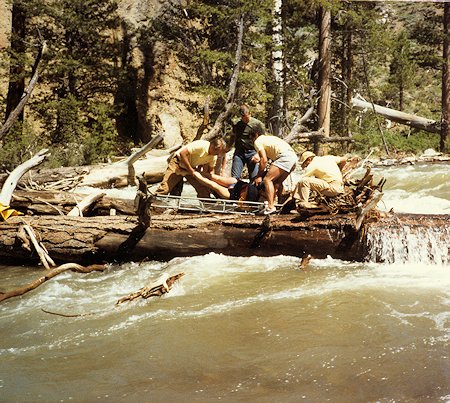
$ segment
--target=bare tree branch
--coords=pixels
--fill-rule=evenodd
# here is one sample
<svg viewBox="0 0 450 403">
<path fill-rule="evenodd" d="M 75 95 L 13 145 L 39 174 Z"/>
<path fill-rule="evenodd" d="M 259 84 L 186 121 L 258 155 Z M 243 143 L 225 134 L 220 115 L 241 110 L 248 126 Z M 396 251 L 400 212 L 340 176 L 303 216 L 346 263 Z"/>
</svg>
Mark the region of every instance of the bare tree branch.
<svg viewBox="0 0 450 403">
<path fill-rule="evenodd" d="M 23 110 L 30 97 L 33 90 L 38 80 L 39 76 L 39 64 L 47 48 L 46 41 L 43 41 L 35 61 L 32 72 L 32 77 L 28 85 L 25 89 L 21 99 L 16 108 L 11 112 L 6 121 L 0 129 L 0 141 L 4 135 L 8 132 L 15 122 Z"/>
<path fill-rule="evenodd" d="M 242 51 L 243 36 L 244 30 L 244 21 L 242 15 L 239 23 L 238 40 L 235 58 L 235 67 L 231 78 L 227 100 L 225 106 L 225 110 L 218 117 L 213 127 L 210 131 L 205 137 L 205 139 L 209 140 L 217 136 L 222 128 L 225 122 L 231 114 L 232 108 L 234 105 L 234 98 L 236 90 L 238 79 L 240 67 L 240 63 Z"/>
</svg>

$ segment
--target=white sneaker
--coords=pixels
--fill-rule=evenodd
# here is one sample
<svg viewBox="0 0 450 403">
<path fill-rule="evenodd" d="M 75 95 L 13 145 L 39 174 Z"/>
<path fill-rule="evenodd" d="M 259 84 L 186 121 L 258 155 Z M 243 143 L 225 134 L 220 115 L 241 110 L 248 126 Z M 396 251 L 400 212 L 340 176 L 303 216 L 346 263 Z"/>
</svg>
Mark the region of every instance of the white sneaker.
<svg viewBox="0 0 450 403">
<path fill-rule="evenodd" d="M 276 208 L 274 207 L 272 208 L 266 208 L 263 212 L 264 215 L 266 215 L 276 212 Z"/>
</svg>

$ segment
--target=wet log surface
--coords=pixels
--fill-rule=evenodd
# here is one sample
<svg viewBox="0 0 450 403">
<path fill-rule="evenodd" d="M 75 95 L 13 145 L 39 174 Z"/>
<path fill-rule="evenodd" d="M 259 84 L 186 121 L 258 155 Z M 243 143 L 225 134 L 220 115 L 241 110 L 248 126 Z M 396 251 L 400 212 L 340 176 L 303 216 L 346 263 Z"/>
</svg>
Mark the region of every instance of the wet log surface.
<svg viewBox="0 0 450 403">
<path fill-rule="evenodd" d="M 314 216 L 307 219 L 301 219 L 295 214 L 271 216 L 268 228 L 262 226 L 265 216 L 248 216 L 208 214 L 168 214 L 152 216 L 151 224 L 133 250 L 126 256 L 126 260 L 166 260 L 179 256 L 200 255 L 211 252 L 235 256 L 272 256 L 282 254 L 303 257 L 309 254 L 316 258 L 324 258 L 328 256 L 347 260 L 362 261 L 366 255 L 365 241 L 355 229 L 355 214 Z M 123 216 L 71 217 L 59 216 L 15 217 L 0 223 L 0 257 L 3 262 L 6 258 L 21 259 L 28 261 L 38 261 L 38 257 L 21 247 L 21 243 L 17 235 L 20 224 L 25 222 L 31 225 L 52 258 L 60 262 L 96 263 L 105 261 L 124 260 L 119 248 L 130 236 L 139 223 L 137 217 Z M 447 228 L 449 220 L 449 215 L 431 215 L 395 214 L 380 218 L 377 222 L 365 223 L 366 229 L 370 225 L 380 229 L 407 226 L 411 228 Z"/>
</svg>

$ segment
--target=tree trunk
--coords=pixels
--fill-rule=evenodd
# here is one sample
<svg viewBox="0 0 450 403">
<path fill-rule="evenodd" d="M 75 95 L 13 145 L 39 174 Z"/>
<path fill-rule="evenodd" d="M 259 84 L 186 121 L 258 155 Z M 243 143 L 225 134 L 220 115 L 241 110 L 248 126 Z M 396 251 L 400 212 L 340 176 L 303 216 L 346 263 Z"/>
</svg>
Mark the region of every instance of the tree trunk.
<svg viewBox="0 0 450 403">
<path fill-rule="evenodd" d="M 6 105 L 5 121 L 13 110 L 18 106 L 25 87 L 25 55 L 26 13 L 21 2 L 15 1 L 14 0 L 12 8 L 11 41 L 11 52 L 17 56 L 10 58 L 9 82 Z M 23 109 L 18 116 L 18 120 L 22 122 L 23 120 Z"/>
<path fill-rule="evenodd" d="M 273 134 L 280 137 L 282 134 L 281 132 L 284 119 L 284 68 L 283 45 L 282 18 L 282 0 L 275 0 L 272 12 L 272 43 L 273 48 L 272 53 L 272 72 L 274 84 L 273 87 L 273 93 L 274 97 L 272 103 L 271 111 L 269 116 Z"/>
<path fill-rule="evenodd" d="M 39 64 L 43 55 L 46 51 L 47 47 L 46 42 L 44 41 L 39 51 L 34 64 L 32 71 L 32 76 L 29 83 L 24 91 L 20 100 L 18 104 L 15 109 L 11 112 L 3 125 L 0 129 L 0 140 L 8 132 L 23 110 L 30 97 L 33 90 L 38 80 L 39 76 Z"/>
<path fill-rule="evenodd" d="M 345 71 L 346 95 L 345 104 L 343 108 L 344 110 L 344 135 L 349 136 L 351 132 L 350 127 L 350 118 L 349 120 L 350 113 L 352 94 L 353 65 L 352 31 L 349 29 L 345 36 L 345 61 L 344 59 L 345 67 Z"/>
<path fill-rule="evenodd" d="M 186 214 L 164 215 L 153 215 L 151 225 L 137 244 L 126 256 L 128 260 L 154 259 L 166 260 L 179 256 L 201 255 L 212 252 L 236 256 L 273 256 L 281 254 L 303 257 L 309 254 L 316 258 L 332 257 L 347 260 L 363 261 L 368 250 L 365 241 L 355 227 L 356 215 L 352 213 L 343 215 L 320 215 L 300 220 L 298 215 L 279 215 L 268 218 L 270 231 L 255 244 L 255 240 L 260 235 L 264 218 L 260 216 L 216 215 L 190 215 Z M 21 247 L 17 234 L 20 226 L 24 220 L 32 227 L 50 255 L 55 261 L 66 262 L 75 262 L 83 264 L 117 260 L 123 260 L 121 245 L 130 238 L 138 224 L 137 217 L 118 216 L 112 217 L 84 217 L 42 216 L 40 217 L 13 217 L 4 222 L 0 222 L 0 257 L 3 263 L 6 259 L 17 261 L 38 262 L 37 257 Z M 406 214 L 387 215 L 374 223 L 366 223 L 365 227 L 373 225 L 381 231 L 410 226 L 412 233 L 422 228 L 441 229 L 446 230 L 449 216 L 445 215 L 426 216 Z"/>
<path fill-rule="evenodd" d="M 0 204 L 7 206 L 9 205 L 14 191 L 20 179 L 23 175 L 34 167 L 42 163 L 49 153 L 47 149 L 43 149 L 34 156 L 17 167 L 12 171 L 3 185 L 0 194 Z"/>
<path fill-rule="evenodd" d="M 102 188 L 125 187 L 129 184 L 129 166 L 125 163 L 114 163 L 89 166 L 73 167 L 66 167 L 54 169 L 42 169 L 37 171 L 33 170 L 24 175 L 19 182 L 19 186 L 40 190 L 46 189 L 51 190 L 70 190 L 82 186 L 89 186 Z M 168 164 L 168 159 L 170 155 L 167 151 L 159 152 L 155 150 L 152 156 L 136 161 L 133 165 L 136 173 L 141 176 L 142 172 L 148 184 L 160 182 L 162 179 Z M 6 179 L 7 175 L 0 175 L 0 186 Z"/>
<path fill-rule="evenodd" d="M 318 105 L 319 125 L 319 129 L 323 129 L 324 136 L 327 137 L 330 135 L 331 98 L 331 12 L 321 7 L 320 14 L 319 49 L 319 91 L 320 97 Z M 326 153 L 326 147 L 321 146 L 314 150 L 316 154 L 321 155 Z"/>
<path fill-rule="evenodd" d="M 418 129 L 423 130 L 434 133 L 440 133 L 441 131 L 439 123 L 435 121 L 429 119 L 399 111 L 378 105 L 362 100 L 359 98 L 354 97 L 352 100 L 352 105 L 357 108 L 363 110 L 370 110 L 375 112 L 392 121 L 410 126 Z"/>
<path fill-rule="evenodd" d="M 443 54 L 442 88 L 442 115 L 441 122 L 440 145 L 440 151 L 445 153 L 446 147 L 446 143 L 449 138 L 450 101 L 450 53 L 449 46 L 450 24 L 450 3 L 444 3 L 444 19 L 443 23 L 444 27 Z"/>
<path fill-rule="evenodd" d="M 16 190 L 13 195 L 10 205 L 11 207 L 28 215 L 66 215 L 82 200 L 87 196 L 85 194 L 69 192 L 55 191 L 28 191 Z M 117 198 L 104 196 L 91 207 L 90 212 L 93 215 L 111 215 L 111 210 L 120 215 L 136 215 L 136 210 L 134 204 L 134 200 Z"/>
</svg>

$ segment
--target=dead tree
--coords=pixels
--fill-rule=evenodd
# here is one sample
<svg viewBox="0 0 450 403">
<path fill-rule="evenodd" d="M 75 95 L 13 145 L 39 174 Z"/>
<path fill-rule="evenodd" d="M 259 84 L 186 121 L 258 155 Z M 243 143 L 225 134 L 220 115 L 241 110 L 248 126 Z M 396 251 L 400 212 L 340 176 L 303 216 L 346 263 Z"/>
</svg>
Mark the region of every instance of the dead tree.
<svg viewBox="0 0 450 403">
<path fill-rule="evenodd" d="M 429 132 L 440 134 L 440 123 L 433 120 L 399 111 L 368 102 L 359 97 L 352 97 L 352 106 L 361 110 L 370 110 L 394 122 L 400 123 L 412 127 Z"/>
<path fill-rule="evenodd" d="M 320 97 L 318 106 L 319 124 L 319 128 L 323 128 L 325 138 L 330 136 L 331 99 L 331 11 L 322 7 L 320 15 L 319 51 L 319 91 Z M 317 154 L 322 154 L 324 150 L 318 147 L 315 147 L 314 152 Z"/>
<path fill-rule="evenodd" d="M 39 151 L 35 156 L 23 163 L 13 170 L 4 183 L 2 189 L 0 193 L 0 204 L 7 206 L 10 204 L 11 198 L 14 191 L 21 177 L 31 169 L 36 166 L 42 163 L 47 156 L 49 155 L 49 151 L 46 149 L 42 149 L 44 150 Z"/>
<path fill-rule="evenodd" d="M 6 121 L 0 129 L 0 141 L 4 136 L 10 129 L 16 120 L 18 119 L 30 97 L 39 77 L 39 64 L 47 48 L 46 42 L 44 41 L 39 51 L 34 64 L 32 72 L 32 76 L 28 85 L 25 89 L 21 99 L 16 107 L 9 115 Z"/>
<path fill-rule="evenodd" d="M 229 90 L 227 98 L 225 105 L 225 110 L 221 113 L 219 115 L 213 127 L 205 137 L 205 139 L 210 140 L 215 137 L 218 136 L 225 122 L 231 114 L 234 103 L 234 98 L 236 90 L 238 80 L 242 50 L 243 37 L 244 29 L 244 21 L 242 16 L 239 23 L 238 40 L 235 58 L 235 65 L 232 76 L 230 82 Z"/>
</svg>

